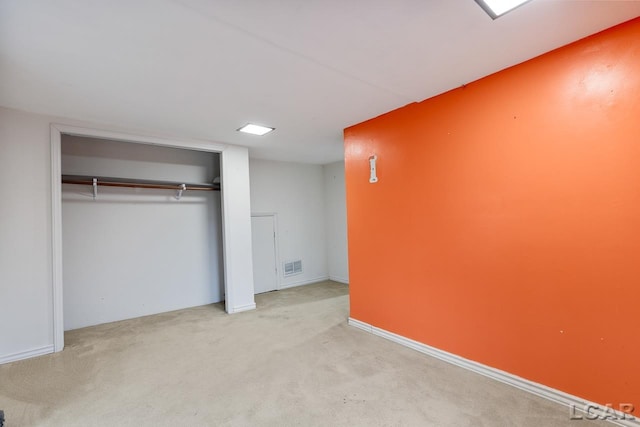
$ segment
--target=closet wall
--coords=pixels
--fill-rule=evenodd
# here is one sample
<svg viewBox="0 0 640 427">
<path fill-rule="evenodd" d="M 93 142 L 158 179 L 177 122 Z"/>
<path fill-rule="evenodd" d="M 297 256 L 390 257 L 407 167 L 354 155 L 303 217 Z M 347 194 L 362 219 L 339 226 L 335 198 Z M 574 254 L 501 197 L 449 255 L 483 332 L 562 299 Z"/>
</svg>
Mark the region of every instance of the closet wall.
<svg viewBox="0 0 640 427">
<path fill-rule="evenodd" d="M 92 190 L 89 186 L 63 185 L 62 200 L 64 315 L 65 330 L 216 302 L 223 300 L 223 278 L 220 191 L 186 192 L 176 201 L 176 191 L 124 188 L 99 187 L 97 199 L 93 199 Z M 219 173 L 219 154 L 204 152 L 69 136 L 62 136 L 62 174 L 85 175 L 175 181 L 191 183 L 210 183 Z"/>
</svg>

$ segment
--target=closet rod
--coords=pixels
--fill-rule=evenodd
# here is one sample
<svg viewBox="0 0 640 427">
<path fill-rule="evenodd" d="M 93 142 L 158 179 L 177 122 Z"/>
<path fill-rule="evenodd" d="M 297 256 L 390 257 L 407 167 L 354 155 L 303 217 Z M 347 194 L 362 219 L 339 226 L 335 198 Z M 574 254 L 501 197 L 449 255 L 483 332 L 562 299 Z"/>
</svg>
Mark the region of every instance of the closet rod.
<svg viewBox="0 0 640 427">
<path fill-rule="evenodd" d="M 129 179 L 108 177 L 92 176 L 66 175 L 61 175 L 61 182 L 64 184 L 93 185 L 95 178 L 98 186 L 124 187 L 135 188 L 162 189 L 195 191 L 220 191 L 220 184 L 190 184 L 178 182 L 159 181 L 151 180 Z"/>
</svg>

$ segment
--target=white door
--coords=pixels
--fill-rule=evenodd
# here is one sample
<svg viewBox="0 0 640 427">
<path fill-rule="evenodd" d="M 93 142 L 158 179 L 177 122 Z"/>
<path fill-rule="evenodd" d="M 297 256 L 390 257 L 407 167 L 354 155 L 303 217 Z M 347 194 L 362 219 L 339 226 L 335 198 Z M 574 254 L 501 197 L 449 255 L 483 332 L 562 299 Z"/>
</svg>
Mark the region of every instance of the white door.
<svg viewBox="0 0 640 427">
<path fill-rule="evenodd" d="M 252 216 L 252 243 L 254 290 L 256 294 L 276 290 L 277 286 L 276 253 L 275 248 L 275 225 L 274 216 Z"/>
</svg>

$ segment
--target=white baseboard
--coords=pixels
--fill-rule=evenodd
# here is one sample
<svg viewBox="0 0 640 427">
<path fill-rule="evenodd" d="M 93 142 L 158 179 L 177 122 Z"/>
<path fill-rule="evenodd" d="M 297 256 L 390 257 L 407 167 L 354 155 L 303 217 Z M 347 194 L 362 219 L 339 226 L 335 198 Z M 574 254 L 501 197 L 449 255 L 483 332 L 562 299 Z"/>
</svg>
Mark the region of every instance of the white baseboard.
<svg viewBox="0 0 640 427">
<path fill-rule="evenodd" d="M 54 351 L 54 345 L 48 345 L 38 348 L 34 349 L 2 356 L 0 356 L 0 364 L 4 364 L 26 359 L 43 355 L 53 353 Z"/>
<path fill-rule="evenodd" d="M 252 304 L 248 304 L 230 308 L 227 312 L 230 314 L 233 314 L 256 309 L 256 304 L 254 303 L 250 303 Z"/>
<path fill-rule="evenodd" d="M 288 289 L 289 288 L 306 285 L 320 282 L 324 281 L 329 280 L 329 276 L 320 276 L 322 277 L 318 277 L 306 280 L 294 282 L 286 284 L 281 284 L 278 288 L 278 290 Z"/>
<path fill-rule="evenodd" d="M 573 414 L 580 413 L 575 416 L 581 416 L 586 420 L 591 416 L 598 414 L 608 415 L 607 421 L 615 425 L 627 427 L 640 427 L 640 419 L 603 406 L 546 386 L 488 366 L 464 358 L 382 329 L 350 317 L 348 323 L 352 326 L 436 358 L 514 387 L 567 407 L 574 412 L 567 412 L 567 420 Z"/>
<path fill-rule="evenodd" d="M 347 285 L 349 284 L 349 279 L 335 276 L 329 276 L 329 280 L 330 280 Z"/>
</svg>

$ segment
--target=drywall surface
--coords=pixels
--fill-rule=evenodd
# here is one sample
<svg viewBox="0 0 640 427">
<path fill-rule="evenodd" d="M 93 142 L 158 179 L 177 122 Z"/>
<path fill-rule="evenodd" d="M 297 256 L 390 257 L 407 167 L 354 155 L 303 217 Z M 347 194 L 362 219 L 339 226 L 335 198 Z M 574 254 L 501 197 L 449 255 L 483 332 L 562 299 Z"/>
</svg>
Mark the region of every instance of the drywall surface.
<svg viewBox="0 0 640 427">
<path fill-rule="evenodd" d="M 328 278 L 326 246 L 323 166 L 318 165 L 250 159 L 251 205 L 251 213 L 277 213 L 277 220 L 279 257 L 277 261 L 279 286 L 281 288 L 310 283 Z M 302 259 L 303 273 L 287 277 L 283 276 L 283 262 Z"/>
<path fill-rule="evenodd" d="M 50 169 L 49 123 L 44 117 L 26 114 L 0 107 L 0 179 L 4 184 L 0 186 L 0 361 L 41 351 L 52 351 L 53 338 L 52 317 Z"/>
<path fill-rule="evenodd" d="M 222 301 L 223 297 L 221 213 L 219 192 L 186 192 L 176 201 L 176 191 L 103 187 L 98 187 L 98 196 L 94 201 L 91 186 L 63 185 L 62 203 L 64 309 L 65 330 Z M 65 135 L 62 139 L 62 174 L 174 181 L 189 183 L 211 183 L 219 174 L 219 154 L 214 153 L 79 137 Z"/>
<path fill-rule="evenodd" d="M 345 130 L 345 143 L 351 298 L 351 317 L 438 348 L 601 404 L 631 403 L 640 407 L 639 341 L 636 337 L 640 316 L 634 304 L 640 299 L 640 143 L 640 20 L 634 20 L 437 97 L 405 107 Z M 369 157 L 376 154 L 379 183 L 369 184 Z"/>
<path fill-rule="evenodd" d="M 329 276 L 331 280 L 345 283 L 349 283 L 347 240 L 346 199 L 346 190 L 345 183 L 344 162 L 334 162 L 323 166 L 325 201 L 325 216 L 327 248 L 327 256 Z"/>
</svg>

